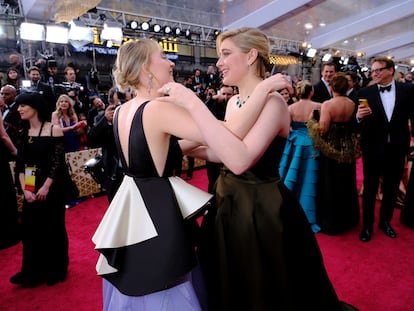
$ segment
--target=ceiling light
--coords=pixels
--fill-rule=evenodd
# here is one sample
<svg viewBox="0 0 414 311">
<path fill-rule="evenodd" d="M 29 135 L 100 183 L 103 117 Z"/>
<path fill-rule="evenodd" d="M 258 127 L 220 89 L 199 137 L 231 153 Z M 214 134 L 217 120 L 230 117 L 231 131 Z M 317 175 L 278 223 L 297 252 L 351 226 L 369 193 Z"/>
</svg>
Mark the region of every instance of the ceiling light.
<svg viewBox="0 0 414 311">
<path fill-rule="evenodd" d="M 66 27 L 55 25 L 47 25 L 46 28 L 46 41 L 48 42 L 64 44 L 67 44 L 68 42 L 69 29 Z"/>
<path fill-rule="evenodd" d="M 312 23 L 305 23 L 304 26 L 305 29 L 309 30 L 313 29 L 313 27 Z"/>
<path fill-rule="evenodd" d="M 148 22 L 143 22 L 141 25 L 141 29 L 145 31 L 149 30 L 150 26 Z"/>
<path fill-rule="evenodd" d="M 40 41 L 44 41 L 45 39 L 45 28 L 43 25 L 23 22 L 20 27 L 20 38 L 24 40 Z"/>
</svg>

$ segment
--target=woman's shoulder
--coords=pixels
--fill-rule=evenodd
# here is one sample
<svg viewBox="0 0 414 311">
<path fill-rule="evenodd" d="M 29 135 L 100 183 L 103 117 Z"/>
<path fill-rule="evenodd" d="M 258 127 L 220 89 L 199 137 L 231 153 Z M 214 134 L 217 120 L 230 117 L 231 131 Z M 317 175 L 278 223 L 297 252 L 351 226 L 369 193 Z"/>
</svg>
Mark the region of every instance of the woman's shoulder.
<svg viewBox="0 0 414 311">
<path fill-rule="evenodd" d="M 52 122 L 48 122 L 47 127 L 47 129 L 51 129 L 47 132 L 52 134 L 50 135 L 54 137 L 59 137 L 64 135 L 61 127 L 51 123 Z"/>
</svg>

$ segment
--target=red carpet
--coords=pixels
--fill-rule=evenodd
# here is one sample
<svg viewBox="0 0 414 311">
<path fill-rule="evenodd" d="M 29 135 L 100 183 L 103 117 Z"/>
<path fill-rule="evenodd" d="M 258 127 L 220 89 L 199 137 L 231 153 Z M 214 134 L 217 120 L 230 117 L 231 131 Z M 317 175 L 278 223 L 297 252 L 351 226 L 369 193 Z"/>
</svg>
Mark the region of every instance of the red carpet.
<svg viewBox="0 0 414 311">
<path fill-rule="evenodd" d="M 414 230 L 407 228 L 399 223 L 399 211 L 397 209 L 392 222 L 398 234 L 398 238 L 394 240 L 387 237 L 380 231 L 375 229 L 372 241 L 368 243 L 361 243 L 358 238 L 360 227 L 340 236 L 329 236 L 321 234 L 316 235 L 323 253 L 326 267 L 339 297 L 343 300 L 356 306 L 362 311 L 411 311 L 414 307 Z M 102 309 L 101 279 L 96 276 L 95 265 L 98 255 L 94 250 L 91 238 L 107 206 L 106 195 L 93 199 L 89 199 L 71 209 L 67 210 L 67 227 L 70 244 L 70 262 L 68 279 L 64 282 L 51 287 L 44 285 L 34 288 L 22 288 L 9 283 L 10 276 L 19 271 L 21 263 L 21 244 L 5 250 L 0 250 L 0 311 L 28 311 L 32 310 L 43 311 L 97 311 Z M 191 183 L 206 190 L 205 170 L 196 170 Z"/>
</svg>

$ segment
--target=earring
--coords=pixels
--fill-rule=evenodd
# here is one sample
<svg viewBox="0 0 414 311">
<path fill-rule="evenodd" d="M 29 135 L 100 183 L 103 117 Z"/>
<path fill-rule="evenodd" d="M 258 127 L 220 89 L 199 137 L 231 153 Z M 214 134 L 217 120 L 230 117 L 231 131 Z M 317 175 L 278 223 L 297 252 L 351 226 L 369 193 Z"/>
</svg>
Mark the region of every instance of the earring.
<svg viewBox="0 0 414 311">
<path fill-rule="evenodd" d="M 153 77 L 150 73 L 148 76 L 148 92 L 149 94 L 152 89 L 153 85 Z"/>
</svg>

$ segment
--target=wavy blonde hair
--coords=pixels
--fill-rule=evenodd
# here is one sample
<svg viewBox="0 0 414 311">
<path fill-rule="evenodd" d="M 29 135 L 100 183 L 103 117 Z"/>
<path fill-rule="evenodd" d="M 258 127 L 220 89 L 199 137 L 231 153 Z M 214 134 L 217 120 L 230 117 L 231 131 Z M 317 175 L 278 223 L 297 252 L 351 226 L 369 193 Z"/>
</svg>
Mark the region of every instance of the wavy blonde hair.
<svg viewBox="0 0 414 311">
<path fill-rule="evenodd" d="M 63 95 L 60 95 L 56 103 L 56 110 L 58 118 L 61 119 L 63 116 L 63 112 L 60 106 L 60 102 L 62 99 L 66 99 L 70 104 L 70 105 L 67 112 L 70 119 L 76 122 L 78 121 L 78 118 L 74 109 L 74 103 L 72 99 L 67 95 L 65 94 L 61 94 Z"/>
<path fill-rule="evenodd" d="M 256 75 L 262 78 L 265 78 L 265 74 L 267 70 L 267 66 L 269 63 L 269 54 L 270 48 L 269 41 L 267 37 L 263 32 L 256 28 L 246 27 L 242 27 L 235 29 L 226 31 L 222 33 L 218 36 L 216 41 L 217 53 L 220 54 L 220 47 L 223 41 L 227 39 L 231 39 L 238 48 L 240 48 L 243 53 L 248 53 L 252 49 L 257 50 L 258 54 L 257 59 L 254 63 L 256 67 Z"/>
</svg>

